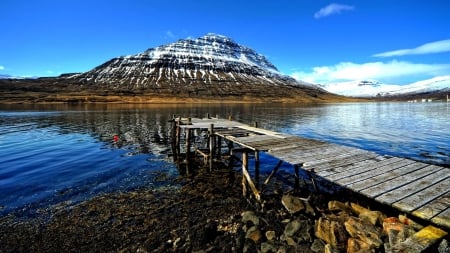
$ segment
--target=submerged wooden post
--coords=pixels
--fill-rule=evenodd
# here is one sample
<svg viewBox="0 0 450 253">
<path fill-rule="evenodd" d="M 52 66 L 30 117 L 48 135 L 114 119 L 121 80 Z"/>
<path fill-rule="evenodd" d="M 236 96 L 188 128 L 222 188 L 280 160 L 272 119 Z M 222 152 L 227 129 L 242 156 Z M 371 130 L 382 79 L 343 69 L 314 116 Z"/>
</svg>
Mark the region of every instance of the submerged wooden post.
<svg viewBox="0 0 450 253">
<path fill-rule="evenodd" d="M 209 130 L 209 167 L 210 171 L 212 171 L 214 158 L 215 147 L 214 138 L 214 124 L 211 124 Z"/>
<path fill-rule="evenodd" d="M 260 155 L 259 151 L 256 150 L 254 155 L 255 157 L 255 184 L 257 189 L 259 189 L 260 172 L 259 167 L 260 169 Z"/>
<path fill-rule="evenodd" d="M 186 174 L 189 174 L 189 169 L 191 158 L 190 152 L 191 146 L 191 139 L 192 129 L 186 128 L 186 162 Z"/>
<path fill-rule="evenodd" d="M 217 153 L 217 157 L 220 161 L 221 157 L 222 143 L 222 139 L 219 135 L 217 138 L 217 149 L 216 151 Z"/>
<path fill-rule="evenodd" d="M 176 152 L 176 127 L 177 129 L 176 118 L 174 114 L 172 115 L 171 124 L 171 144 L 173 156 L 173 161 L 175 162 L 177 161 Z"/>
<path fill-rule="evenodd" d="M 246 197 L 247 197 L 247 180 L 246 175 L 249 173 L 247 172 L 248 166 L 248 156 L 247 152 L 244 151 L 242 154 L 242 173 L 243 171 L 242 180 L 242 184 L 243 196 Z"/>
<path fill-rule="evenodd" d="M 276 165 L 270 174 L 264 182 L 264 186 L 265 185 L 269 184 L 270 181 L 277 172 L 278 170 L 281 166 L 283 162 L 282 160 L 279 160 L 278 164 Z"/>
<path fill-rule="evenodd" d="M 178 119 L 176 126 L 176 148 L 175 146 L 176 152 L 177 164 L 179 165 L 180 154 L 181 136 L 181 115 Z"/>
<path fill-rule="evenodd" d="M 294 187 L 297 191 L 299 188 L 299 167 L 300 167 L 297 163 L 295 166 L 294 164 L 295 178 L 295 183 Z"/>
<path fill-rule="evenodd" d="M 242 167 L 243 177 L 242 181 L 243 189 L 243 194 L 245 198 L 247 195 L 247 186 L 251 189 L 257 201 L 260 201 L 261 199 L 260 194 L 252 180 L 250 175 L 248 171 L 248 151 L 244 150 L 242 154 Z"/>
</svg>

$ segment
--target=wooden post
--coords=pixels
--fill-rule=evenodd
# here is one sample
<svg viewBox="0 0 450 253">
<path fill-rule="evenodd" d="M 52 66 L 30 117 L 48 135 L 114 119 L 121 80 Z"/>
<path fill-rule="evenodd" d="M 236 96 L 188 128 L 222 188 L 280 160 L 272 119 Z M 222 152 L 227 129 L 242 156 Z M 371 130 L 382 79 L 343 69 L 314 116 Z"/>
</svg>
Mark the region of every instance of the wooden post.
<svg viewBox="0 0 450 253">
<path fill-rule="evenodd" d="M 256 150 L 254 155 L 255 157 L 255 184 L 257 189 L 259 189 L 260 172 L 260 157 L 259 151 Z"/>
<path fill-rule="evenodd" d="M 247 195 L 247 186 L 251 189 L 257 201 L 260 201 L 261 199 L 260 194 L 252 180 L 250 175 L 248 171 L 248 151 L 244 150 L 242 154 L 242 167 L 243 177 L 242 181 L 243 189 L 243 194 L 245 198 Z"/>
<path fill-rule="evenodd" d="M 295 178 L 295 182 L 294 189 L 297 190 L 299 189 L 299 166 L 297 163 L 295 166 L 294 164 Z"/>
<path fill-rule="evenodd" d="M 228 147 L 229 164 L 229 168 L 232 169 L 234 165 L 234 161 L 233 146 L 234 146 L 232 141 L 228 141 L 227 143 Z"/>
<path fill-rule="evenodd" d="M 257 128 L 258 128 L 258 122 L 255 121 L 254 123 L 254 127 Z"/>
<path fill-rule="evenodd" d="M 208 112 L 206 115 L 207 120 L 208 119 L 210 119 L 210 114 Z"/>
<path fill-rule="evenodd" d="M 186 174 L 189 174 L 190 162 L 191 158 L 190 154 L 191 144 L 191 137 L 192 129 L 186 128 L 186 162 Z"/>
<path fill-rule="evenodd" d="M 233 120 L 233 116 L 231 115 L 229 115 L 228 120 L 231 121 Z"/>
<path fill-rule="evenodd" d="M 248 174 L 247 170 L 248 168 L 248 156 L 247 152 L 244 151 L 242 154 L 242 169 L 243 173 L 242 178 L 243 196 L 246 197 L 247 197 L 247 184 L 246 173 Z"/>
<path fill-rule="evenodd" d="M 180 154 L 181 136 L 181 115 L 178 119 L 176 129 L 176 151 L 177 165 L 179 165 Z"/>
<path fill-rule="evenodd" d="M 214 158 L 215 147 L 214 138 L 214 124 L 210 124 L 209 133 L 209 167 L 210 171 L 212 171 Z"/>
<path fill-rule="evenodd" d="M 278 164 L 276 165 L 270 174 L 264 182 L 264 185 L 267 185 L 273 177 L 277 172 L 278 170 L 281 166 L 283 162 L 282 160 L 279 160 Z"/>
<path fill-rule="evenodd" d="M 177 161 L 176 150 L 176 137 L 177 125 L 175 115 L 173 115 L 171 121 L 171 145 L 172 149 L 173 161 L 175 162 Z"/>
<path fill-rule="evenodd" d="M 220 159 L 221 159 L 222 142 L 222 139 L 219 135 L 217 138 L 217 158 Z"/>
</svg>

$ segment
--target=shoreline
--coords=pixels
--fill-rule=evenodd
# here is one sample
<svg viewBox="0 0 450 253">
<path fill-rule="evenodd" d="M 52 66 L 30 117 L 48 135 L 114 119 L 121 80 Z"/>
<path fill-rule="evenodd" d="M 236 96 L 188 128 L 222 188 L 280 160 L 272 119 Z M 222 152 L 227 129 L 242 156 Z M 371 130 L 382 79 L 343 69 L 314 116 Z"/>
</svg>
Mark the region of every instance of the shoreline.
<svg viewBox="0 0 450 253">
<path fill-rule="evenodd" d="M 332 194 L 324 192 L 311 192 L 309 185 L 304 185 L 298 193 L 288 188 L 281 188 L 286 185 L 277 180 L 267 189 L 263 204 L 256 204 L 255 199 L 247 200 L 242 196 L 240 172 L 234 170 L 216 169 L 209 173 L 201 172 L 194 175 L 181 177 L 173 182 L 182 186 L 157 189 L 144 188 L 130 191 L 104 194 L 71 206 L 58 206 L 48 211 L 48 220 L 43 215 L 24 220 L 12 215 L 0 218 L 0 252 L 58 252 L 62 251 L 81 252 L 255 252 L 322 252 L 331 243 L 318 232 L 318 227 L 323 221 L 338 222 L 342 235 L 333 247 L 344 253 L 352 237 L 344 230 L 344 220 L 349 219 L 357 221 L 378 233 L 379 239 L 384 243 L 389 243 L 389 237 L 383 233 L 379 222 L 382 217 L 398 216 L 396 211 L 376 204 L 345 191 L 337 191 Z M 381 212 L 377 211 L 376 226 L 363 221 L 352 209 L 354 205 L 360 206 L 360 210 L 381 210 L 376 208 L 383 208 Z M 376 247 L 371 245 L 372 252 L 384 252 L 382 245 L 378 242 Z M 289 197 L 293 201 L 291 205 L 286 204 Z M 296 224 L 302 224 L 298 229 Z"/>
</svg>

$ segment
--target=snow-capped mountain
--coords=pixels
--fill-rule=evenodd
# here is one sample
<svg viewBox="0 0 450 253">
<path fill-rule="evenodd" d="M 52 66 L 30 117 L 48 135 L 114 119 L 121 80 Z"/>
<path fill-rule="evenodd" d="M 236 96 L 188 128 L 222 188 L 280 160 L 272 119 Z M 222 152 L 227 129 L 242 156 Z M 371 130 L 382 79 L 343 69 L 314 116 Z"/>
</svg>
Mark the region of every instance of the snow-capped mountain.
<svg viewBox="0 0 450 253">
<path fill-rule="evenodd" d="M 332 83 L 320 86 L 330 92 L 342 95 L 357 97 L 373 97 L 380 96 L 384 97 L 389 96 L 404 96 L 424 93 L 435 92 L 450 91 L 450 76 L 440 76 L 405 85 L 387 84 L 374 80 L 360 80 L 345 82 Z"/>
<path fill-rule="evenodd" d="M 252 49 L 237 43 L 225 36 L 214 34 L 208 34 L 196 39 L 185 39 L 169 44 L 150 49 L 138 54 L 119 57 L 112 59 L 88 72 L 73 75 L 67 78 L 87 85 L 91 84 L 102 85 L 112 89 L 125 89 L 130 90 L 151 89 L 162 91 L 169 89 L 191 89 L 194 93 L 216 84 L 221 91 L 236 89 L 236 84 L 260 84 L 273 86 L 288 85 L 302 86 L 307 84 L 296 81 L 293 77 L 282 75 L 273 64 L 268 61 L 263 55 L 259 54 Z"/>
</svg>

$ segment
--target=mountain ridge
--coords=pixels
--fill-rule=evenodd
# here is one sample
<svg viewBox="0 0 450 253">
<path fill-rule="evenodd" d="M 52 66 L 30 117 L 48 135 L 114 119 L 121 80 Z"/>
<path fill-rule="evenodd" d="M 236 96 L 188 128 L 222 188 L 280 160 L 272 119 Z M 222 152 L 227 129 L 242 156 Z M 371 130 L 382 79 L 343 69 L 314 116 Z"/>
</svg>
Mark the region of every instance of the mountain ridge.
<svg viewBox="0 0 450 253">
<path fill-rule="evenodd" d="M 383 83 L 376 80 L 357 80 L 345 82 L 341 82 L 324 85 L 319 85 L 324 89 L 330 92 L 346 96 L 375 98 L 373 97 L 382 98 L 392 98 L 399 99 L 403 97 L 407 99 L 413 96 L 425 96 L 443 99 L 442 93 L 450 92 L 450 75 L 439 76 L 404 85 L 388 84 Z"/>
<path fill-rule="evenodd" d="M 328 92 L 321 88 L 311 84 L 300 82 L 289 76 L 282 74 L 267 58 L 248 47 L 239 44 L 226 36 L 209 33 L 196 39 L 183 39 L 176 42 L 149 49 L 137 54 L 115 57 L 84 73 L 63 74 L 58 77 L 39 78 L 35 80 L 0 80 L 0 102 L 11 102 L 24 100 L 35 103 L 57 102 L 82 103 L 96 102 L 117 103 L 159 103 L 204 102 L 212 103 L 223 102 L 295 102 L 316 103 L 354 100 Z"/>
</svg>

